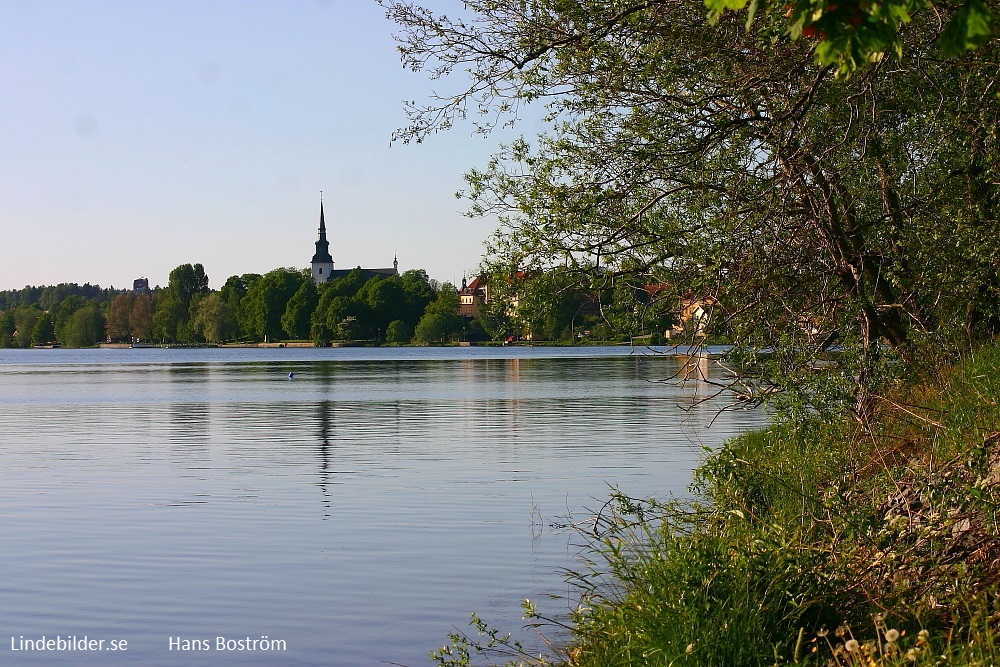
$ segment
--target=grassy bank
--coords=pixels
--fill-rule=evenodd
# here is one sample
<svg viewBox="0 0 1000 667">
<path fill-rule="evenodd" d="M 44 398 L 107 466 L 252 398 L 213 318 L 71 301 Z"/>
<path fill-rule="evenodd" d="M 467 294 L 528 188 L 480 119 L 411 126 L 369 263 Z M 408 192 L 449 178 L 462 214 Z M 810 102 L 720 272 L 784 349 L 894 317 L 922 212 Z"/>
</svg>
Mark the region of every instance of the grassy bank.
<svg viewBox="0 0 1000 667">
<path fill-rule="evenodd" d="M 549 662 L 518 655 L 512 664 L 564 664 L 579 667 L 611 667 L 617 665 L 1000 665 L 1000 553 L 997 507 L 1000 496 L 1000 347 L 990 347 L 922 382 L 881 395 L 871 419 L 774 427 L 735 439 L 706 462 L 695 476 L 699 501 L 667 504 L 618 496 L 592 525 L 589 569 L 575 576 L 584 596 L 572 624 L 571 645 Z M 452 647 L 472 652 L 439 657 L 440 664 L 476 664 L 475 647 L 465 638 Z M 493 636 L 494 650 L 511 648 Z"/>
</svg>

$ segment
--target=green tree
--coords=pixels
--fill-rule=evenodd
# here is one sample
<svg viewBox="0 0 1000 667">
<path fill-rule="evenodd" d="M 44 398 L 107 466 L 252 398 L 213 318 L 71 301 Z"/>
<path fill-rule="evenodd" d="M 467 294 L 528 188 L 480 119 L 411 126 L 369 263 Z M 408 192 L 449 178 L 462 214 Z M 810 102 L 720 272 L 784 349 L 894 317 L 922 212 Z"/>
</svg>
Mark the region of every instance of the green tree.
<svg viewBox="0 0 1000 667">
<path fill-rule="evenodd" d="M 405 312 L 400 315 L 401 319 L 411 326 L 415 325 L 424 312 L 425 308 L 436 298 L 437 294 L 425 270 L 421 269 L 412 269 L 406 271 L 400 276 L 400 280 L 406 302 Z"/>
<path fill-rule="evenodd" d="M 192 302 L 197 295 L 207 294 L 209 290 L 209 280 L 202 265 L 198 264 L 181 264 L 170 272 L 168 286 L 159 292 L 155 304 L 155 312 L 152 319 L 153 335 L 162 340 L 185 342 L 195 342 L 195 333 L 190 324 Z"/>
<path fill-rule="evenodd" d="M 33 306 L 19 306 L 10 313 L 15 323 L 13 338 L 14 347 L 26 348 L 31 345 L 31 339 L 33 330 L 38 319 L 43 315 L 43 311 L 32 305 Z"/>
<path fill-rule="evenodd" d="M 52 306 L 53 321 L 55 334 L 56 339 L 65 344 L 67 337 L 67 331 L 73 314 L 90 302 L 84 297 L 79 294 L 73 293 L 69 291 L 61 291 L 53 293 L 59 293 L 66 294 L 65 298 Z"/>
<path fill-rule="evenodd" d="M 448 340 L 457 333 L 456 327 L 461 326 L 453 320 L 444 315 L 437 313 L 426 313 L 419 321 L 414 333 L 414 339 L 419 342 L 425 343 L 444 342 Z"/>
<path fill-rule="evenodd" d="M 14 347 L 14 334 L 16 326 L 13 316 L 8 312 L 2 312 L 0 315 L 0 348 L 9 348 Z"/>
<path fill-rule="evenodd" d="M 213 292 L 198 301 L 192 321 L 192 326 L 208 343 L 220 343 L 232 338 L 239 333 L 232 307 L 225 301 L 219 293 Z"/>
<path fill-rule="evenodd" d="M 358 292 L 357 298 L 368 307 L 370 313 L 369 326 L 369 334 L 376 337 L 385 336 L 389 323 L 400 318 L 406 317 L 408 305 L 402 281 L 397 275 L 385 278 L 375 277 L 368 281 Z"/>
<path fill-rule="evenodd" d="M 229 277 L 223 286 L 219 291 L 221 298 L 234 309 L 247 292 L 250 286 L 262 277 L 258 274 L 244 274 L 239 276 L 235 275 Z"/>
<path fill-rule="evenodd" d="M 385 339 L 387 343 L 400 344 L 409 342 L 413 337 L 413 329 L 401 320 L 396 320 L 391 321 L 386 329 L 386 334 Z"/>
<path fill-rule="evenodd" d="M 169 289 L 163 289 L 156 295 L 155 304 L 155 310 L 151 318 L 152 334 L 155 339 L 161 341 L 178 342 L 183 335 L 182 325 L 186 323 L 188 315 L 187 309 L 181 301 L 176 292 Z"/>
<path fill-rule="evenodd" d="M 444 282 L 435 300 L 429 304 L 415 329 L 414 338 L 421 342 L 441 342 L 449 340 L 457 336 L 462 329 L 464 322 L 459 313 L 460 304 L 457 292 L 452 284 Z"/>
<path fill-rule="evenodd" d="M 287 304 L 299 289 L 303 282 L 311 279 L 300 270 L 287 268 L 279 268 L 267 273 L 249 287 L 247 293 L 241 301 L 241 309 L 245 314 L 247 324 L 252 334 L 259 339 L 280 339 L 283 334 L 281 319 L 287 308 Z"/>
<path fill-rule="evenodd" d="M 93 345 L 105 339 L 105 321 L 96 303 L 90 303 L 78 309 L 71 316 L 66 328 L 64 341 L 67 346 L 74 347 L 85 347 Z"/>
<path fill-rule="evenodd" d="M 244 298 L 248 290 L 257 282 L 264 277 L 259 274 L 245 274 L 230 277 L 220 291 L 223 300 L 233 308 L 239 330 L 240 337 L 249 338 L 253 337 L 254 331 L 252 316 L 248 308 L 250 302 L 244 303 Z"/>
<path fill-rule="evenodd" d="M 149 341 L 153 340 L 153 303 L 152 296 L 148 294 L 135 294 L 132 300 L 132 305 L 129 315 L 129 328 L 134 341 Z"/>
<path fill-rule="evenodd" d="M 108 337 L 113 340 L 131 340 L 132 332 L 130 317 L 134 304 L 135 296 L 131 293 L 122 293 L 115 296 L 110 303 L 106 319 L 106 329 Z"/>
<path fill-rule="evenodd" d="M 357 319 L 353 316 L 348 316 L 336 323 L 333 329 L 333 334 L 336 339 L 348 341 L 358 339 L 362 334 L 362 330 Z"/>
<path fill-rule="evenodd" d="M 367 336 L 372 318 L 371 309 L 362 301 L 354 297 L 338 296 L 331 301 L 326 313 L 326 326 L 335 340 L 354 340 Z"/>
<path fill-rule="evenodd" d="M 32 328 L 31 337 L 31 344 L 35 346 L 50 344 L 55 340 L 55 335 L 54 322 L 52 316 L 48 313 L 43 313 L 36 321 Z"/>
<path fill-rule="evenodd" d="M 281 327 L 289 337 L 299 339 L 310 338 L 311 319 L 319 301 L 318 293 L 314 282 L 309 279 L 302 281 L 298 289 L 287 302 L 285 311 L 281 318 Z"/>
<path fill-rule="evenodd" d="M 169 277 L 168 289 L 172 290 L 184 307 L 188 308 L 193 297 L 199 293 L 207 293 L 209 289 L 209 279 L 200 263 L 195 264 L 183 264 L 178 266 L 170 272 Z"/>
<path fill-rule="evenodd" d="M 331 296 L 337 296 L 354 297 L 360 290 L 368 280 L 362 273 L 360 267 L 356 267 L 350 271 L 347 275 L 326 283 L 328 291 L 331 292 Z"/>
<path fill-rule="evenodd" d="M 968 346 L 1000 323 L 999 245 L 984 242 L 984 233 L 997 223 L 1000 144 L 996 39 L 954 60 L 942 46 L 937 15 L 915 11 L 907 27 L 895 34 L 907 56 L 891 64 L 884 60 L 837 80 L 837 61 L 820 58 L 814 41 L 789 39 L 780 25 L 764 40 L 766 20 L 750 31 L 729 12 L 709 25 L 703 4 L 686 0 L 627 3 L 498 0 L 466 2 L 470 16 L 442 18 L 405 2 L 386 1 L 391 16 L 400 23 L 403 64 L 443 77 L 461 71 L 471 78 L 456 91 L 409 110 L 411 124 L 396 137 L 416 141 L 457 121 L 471 108 L 501 119 L 534 100 L 547 99 L 551 129 L 531 141 L 523 139 L 503 147 L 485 167 L 467 174 L 472 215 L 497 214 L 502 225 L 489 250 L 492 263 L 571 277 L 592 295 L 613 288 L 612 303 L 622 304 L 646 285 L 658 285 L 658 303 L 714 302 L 746 359 L 753 396 L 775 395 L 821 376 L 837 386 L 829 396 L 853 396 L 861 408 L 867 385 L 889 355 L 916 363 L 926 350 Z M 834 340 L 847 351 L 830 374 L 806 373 Z M 633 306 L 604 321 L 640 334 L 645 324 Z M 812 6 L 811 23 L 839 10 L 832 5 Z M 763 360 L 749 352 L 763 348 L 781 350 Z M 962 9 L 940 7 L 946 20 Z M 795 5 L 790 20 L 805 16 Z"/>
<path fill-rule="evenodd" d="M 334 332 L 347 317 L 353 318 L 350 327 L 353 337 L 379 338 L 385 335 L 390 322 L 399 319 L 412 328 L 427 303 L 434 298 L 434 292 L 430 288 L 426 278 L 426 273 L 421 270 L 408 271 L 401 276 L 364 276 L 359 269 L 354 269 L 346 276 L 320 285 L 318 303 L 311 320 L 312 337 L 319 342 L 337 337 Z"/>
</svg>

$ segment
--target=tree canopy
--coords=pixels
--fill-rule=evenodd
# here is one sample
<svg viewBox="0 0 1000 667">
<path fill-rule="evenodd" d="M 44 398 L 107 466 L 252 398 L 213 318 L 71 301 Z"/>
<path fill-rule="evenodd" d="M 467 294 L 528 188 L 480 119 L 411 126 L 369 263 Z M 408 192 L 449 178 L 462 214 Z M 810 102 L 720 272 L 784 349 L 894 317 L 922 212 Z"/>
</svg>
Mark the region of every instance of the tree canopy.
<svg viewBox="0 0 1000 667">
<path fill-rule="evenodd" d="M 657 284 L 675 298 L 713 300 L 734 340 L 755 349 L 788 350 L 799 368 L 835 344 L 859 354 L 842 356 L 844 378 L 865 378 L 884 348 L 913 359 L 925 344 L 966 344 L 1000 325 L 999 249 L 987 236 L 996 224 L 1000 170 L 997 160 L 1000 117 L 997 40 L 971 39 L 977 50 L 952 49 L 942 37 L 966 4 L 902 14 L 885 3 L 865 5 L 867 13 L 896 12 L 888 25 L 903 57 L 883 57 L 838 78 L 838 64 L 823 54 L 824 44 L 842 34 L 824 26 L 824 39 L 798 39 L 804 27 L 840 12 L 838 6 L 816 3 L 809 24 L 801 21 L 809 1 L 789 6 L 789 19 L 772 11 L 751 22 L 688 0 L 629 1 L 471 0 L 458 18 L 438 16 L 409 2 L 384 0 L 388 15 L 399 23 L 403 64 L 439 79 L 464 70 L 468 77 L 455 92 L 409 108 L 410 123 L 396 138 L 419 141 L 470 113 L 482 113 L 484 132 L 538 99 L 547 104 L 549 131 L 502 147 L 488 164 L 467 174 L 472 215 L 496 215 L 503 225 L 491 245 L 488 261 L 500 274 L 523 269 L 568 274 L 592 291 Z M 760 389 L 772 390 L 782 381 L 762 370 Z M 778 23 L 801 22 L 797 32 Z"/>
</svg>

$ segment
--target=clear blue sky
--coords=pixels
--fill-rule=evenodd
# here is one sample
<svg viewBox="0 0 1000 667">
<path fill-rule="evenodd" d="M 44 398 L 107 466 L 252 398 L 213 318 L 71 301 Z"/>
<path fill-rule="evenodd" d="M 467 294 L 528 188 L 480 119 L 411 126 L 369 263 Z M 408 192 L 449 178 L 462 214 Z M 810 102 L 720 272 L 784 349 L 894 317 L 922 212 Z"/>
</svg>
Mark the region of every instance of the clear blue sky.
<svg viewBox="0 0 1000 667">
<path fill-rule="evenodd" d="M 230 275 L 310 263 L 318 224 L 319 192 L 323 190 L 332 254 L 338 268 L 389 266 L 397 252 L 401 269 L 424 268 L 439 281 L 457 280 L 477 266 L 492 223 L 463 217 L 467 202 L 454 198 L 467 168 L 484 164 L 499 138 L 474 137 L 471 126 L 459 127 L 419 145 L 388 145 L 393 130 L 405 123 L 402 99 L 424 100 L 434 85 L 423 76 L 402 70 L 392 37 L 395 27 L 372 0 L 104 0 L 24 1 L 0 0 L 0 279 L 0 289 L 74 281 L 128 288 L 137 276 L 165 286 L 169 271 L 179 264 L 202 262 L 215 289 Z M 458 0 L 430 0 L 424 4 L 448 11 L 462 6 Z"/>
</svg>

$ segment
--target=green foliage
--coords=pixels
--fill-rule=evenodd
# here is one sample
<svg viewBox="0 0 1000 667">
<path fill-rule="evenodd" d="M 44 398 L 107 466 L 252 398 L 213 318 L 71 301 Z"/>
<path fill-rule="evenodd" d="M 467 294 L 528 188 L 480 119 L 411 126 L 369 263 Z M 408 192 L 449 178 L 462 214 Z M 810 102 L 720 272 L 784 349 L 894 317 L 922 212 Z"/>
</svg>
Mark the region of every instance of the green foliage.
<svg viewBox="0 0 1000 667">
<path fill-rule="evenodd" d="M 35 306 L 42 310 L 51 311 L 69 296 L 78 296 L 84 301 L 94 301 L 102 304 L 110 301 L 118 292 L 113 288 L 105 288 L 87 283 L 81 285 L 74 283 L 62 283 L 54 286 L 27 286 L 19 290 L 0 291 L 0 309 L 9 311 L 19 306 Z"/>
<path fill-rule="evenodd" d="M 32 328 L 31 337 L 31 344 L 35 346 L 49 344 L 55 340 L 55 332 L 53 318 L 47 313 L 43 313 L 36 321 Z"/>
<path fill-rule="evenodd" d="M 419 342 L 423 343 L 446 342 L 457 336 L 461 326 L 461 318 L 456 315 L 450 316 L 445 314 L 428 312 L 422 317 L 415 328 L 414 339 Z"/>
<path fill-rule="evenodd" d="M 945 56 L 955 57 L 986 44 L 994 35 L 995 14 L 984 0 L 966 0 L 962 3 L 933 3 L 928 0 L 894 0 L 878 3 L 830 3 L 819 0 L 797 0 L 791 3 L 762 0 L 704 0 L 710 19 L 716 22 L 728 12 L 748 9 L 747 30 L 755 30 L 763 36 L 782 34 L 793 39 L 804 37 L 816 41 L 815 52 L 816 62 L 822 65 L 835 67 L 841 77 L 849 76 L 867 64 L 880 61 L 887 55 L 903 58 L 905 43 L 904 26 L 912 21 L 916 14 L 934 12 L 946 24 L 938 39 Z"/>
<path fill-rule="evenodd" d="M 380 338 L 385 335 L 390 322 L 406 314 L 408 307 L 405 290 L 401 278 L 394 276 L 386 278 L 375 277 L 367 281 L 357 294 L 356 298 L 367 306 L 366 312 L 369 316 L 365 324 L 370 335 L 375 338 Z"/>
<path fill-rule="evenodd" d="M 132 336 L 135 341 L 151 341 L 153 338 L 153 327 L 152 323 L 153 311 L 153 300 L 151 296 L 147 294 L 136 294 L 133 300 L 131 309 L 129 313 L 129 326 Z"/>
<path fill-rule="evenodd" d="M 197 342 L 198 335 L 190 322 L 198 299 L 209 292 L 208 277 L 200 263 L 179 265 L 169 274 L 169 284 L 156 295 L 155 310 L 151 319 L 152 336 L 162 341 L 189 343 Z"/>
<path fill-rule="evenodd" d="M 209 292 L 209 280 L 201 263 L 179 265 L 169 273 L 169 281 L 167 289 L 173 293 L 185 309 L 189 308 L 192 299 L 196 294 Z"/>
<path fill-rule="evenodd" d="M 486 341 L 490 339 L 490 335 L 486 331 L 480 319 L 465 319 L 463 323 L 462 338 L 464 341 L 477 342 Z"/>
<path fill-rule="evenodd" d="M 220 343 L 233 338 L 239 333 L 233 309 L 222 297 L 221 293 L 213 292 L 198 301 L 191 323 L 193 329 L 209 343 Z"/>
<path fill-rule="evenodd" d="M 133 293 L 122 293 L 115 296 L 111 301 L 106 318 L 106 328 L 108 337 L 112 340 L 119 341 L 131 340 L 132 330 L 130 322 L 130 316 L 135 298 Z"/>
<path fill-rule="evenodd" d="M 994 36 L 996 21 L 995 13 L 984 0 L 967 0 L 954 14 L 942 33 L 940 38 L 942 45 L 942 49 L 946 55 L 954 57 L 960 55 L 965 51 L 975 49 L 983 46 Z"/>
<path fill-rule="evenodd" d="M 747 362 L 752 399 L 787 396 L 790 409 L 827 411 L 840 402 L 853 401 L 859 410 L 898 361 L 909 366 L 933 355 L 948 358 L 1000 331 L 1000 245 L 983 242 L 1000 212 L 998 69 L 995 39 L 950 61 L 937 40 L 943 24 L 958 15 L 964 35 L 985 35 L 987 0 L 925 10 L 917 0 L 861 5 L 802 0 L 788 7 L 756 2 L 750 31 L 728 11 L 710 26 L 701 3 L 688 2 L 619 3 L 503 0 L 469 3 L 466 19 L 434 15 L 407 2 L 385 1 L 389 15 L 401 25 L 400 48 L 406 65 L 438 75 L 468 75 L 454 94 L 409 111 L 411 125 L 398 133 L 402 140 L 420 140 L 474 109 L 500 117 L 534 100 L 547 100 L 549 129 L 532 140 L 517 139 L 467 176 L 470 214 L 497 216 L 501 225 L 489 248 L 491 302 L 483 321 L 491 335 L 564 336 L 574 289 L 590 299 L 587 328 L 610 340 L 660 332 L 682 316 L 687 303 L 714 304 L 713 329 L 750 354 L 773 353 L 771 363 Z M 898 42 L 907 54 L 899 60 L 853 70 L 854 66 Z M 838 81 L 835 68 L 855 73 Z"/>
<path fill-rule="evenodd" d="M 303 282 L 311 279 L 301 271 L 288 268 L 279 268 L 269 272 L 249 286 L 246 294 L 239 303 L 244 315 L 243 323 L 257 339 L 279 340 L 283 337 L 282 318 L 288 308 L 288 303 L 300 288 Z"/>
<path fill-rule="evenodd" d="M 308 338 L 310 333 L 310 322 L 319 300 L 318 293 L 314 282 L 310 278 L 302 281 L 298 289 L 287 303 L 285 311 L 281 318 L 281 327 L 291 338 L 300 339 Z"/>
<path fill-rule="evenodd" d="M 264 277 L 259 274 L 244 274 L 240 276 L 232 276 L 227 281 L 228 288 L 224 286 L 220 291 L 224 300 L 234 308 L 237 323 L 242 337 L 254 338 L 254 326 L 251 313 L 249 308 L 250 302 L 244 303 L 243 299 L 250 288 Z"/>
<path fill-rule="evenodd" d="M 90 303 L 74 311 L 70 317 L 61 339 L 68 347 L 86 347 L 102 342 L 105 338 L 105 320 L 96 304 Z"/>
<path fill-rule="evenodd" d="M 0 304 L 20 304 L 0 312 L 0 347 L 29 347 L 37 320 L 45 313 L 51 318 L 54 333 L 48 335 L 40 328 L 35 344 L 91 345 L 108 337 L 117 342 L 152 341 L 190 343 L 216 343 L 239 338 L 261 339 L 310 338 L 322 345 L 336 339 L 379 339 L 387 336 L 390 323 L 400 321 L 394 331 L 396 338 L 405 334 L 407 341 L 427 305 L 439 298 L 424 270 L 409 270 L 402 275 L 368 278 L 357 268 L 344 277 L 316 287 L 307 271 L 279 268 L 263 276 L 254 273 L 230 277 L 218 292 L 211 292 L 202 264 L 183 264 L 171 271 L 169 285 L 150 294 L 109 290 L 90 285 L 62 284 L 51 287 L 26 287 L 18 291 L 0 292 Z M 93 334 L 94 312 L 100 317 L 104 332 Z M 450 333 L 463 329 L 450 320 L 446 327 Z M 93 305 L 96 309 L 74 318 L 78 312 Z M 39 309 L 38 303 L 47 303 L 47 310 Z"/>
<path fill-rule="evenodd" d="M 0 348 L 7 348 L 14 347 L 14 333 L 16 329 L 15 321 L 12 315 L 6 311 L 0 314 Z"/>
<path fill-rule="evenodd" d="M 427 304 L 434 299 L 435 295 L 424 270 L 409 270 L 400 276 L 376 277 L 366 278 L 357 268 L 345 276 L 320 285 L 318 305 L 312 315 L 310 333 L 314 340 L 327 342 L 336 338 L 347 339 L 341 334 L 350 330 L 352 339 L 362 338 L 377 339 L 385 337 L 391 321 L 399 320 L 412 330 Z M 343 324 L 347 318 L 352 318 L 346 329 Z"/>
<path fill-rule="evenodd" d="M 43 313 L 39 308 L 33 306 L 19 306 L 12 311 L 11 315 L 14 321 L 14 327 L 13 342 L 15 347 L 26 348 L 31 345 L 31 335 L 36 323 Z"/>
<path fill-rule="evenodd" d="M 155 297 L 155 310 L 151 319 L 153 337 L 157 340 L 175 342 L 179 340 L 182 332 L 181 324 L 186 323 L 187 311 L 174 291 L 162 290 Z"/>
<path fill-rule="evenodd" d="M 464 322 L 459 313 L 460 304 L 457 292 L 451 283 L 444 283 L 438 293 L 436 299 L 427 306 L 424 313 L 416 327 L 414 337 L 417 341 L 426 343 L 447 341 L 457 337 L 462 330 Z"/>
<path fill-rule="evenodd" d="M 489 656 L 489 664 L 496 664 L 495 659 L 506 660 L 503 664 L 509 667 L 521 667 L 549 665 L 542 657 L 529 655 L 524 646 L 509 633 L 504 633 L 488 624 L 473 613 L 469 624 L 474 630 L 474 636 L 467 633 L 457 631 L 449 634 L 450 643 L 438 650 L 432 651 L 430 656 L 433 663 L 442 667 L 469 667 L 474 664 L 476 656 L 484 655 Z M 529 616 L 533 613 L 531 603 L 525 599 L 525 609 Z"/>
<path fill-rule="evenodd" d="M 404 321 L 396 319 L 389 323 L 386 330 L 386 335 L 385 339 L 387 343 L 396 344 L 400 344 L 409 342 L 413 336 L 413 330 Z"/>
<path fill-rule="evenodd" d="M 435 299 L 437 295 L 426 272 L 421 269 L 413 269 L 405 271 L 400 277 L 406 298 L 406 314 L 402 319 L 406 322 L 413 324 L 417 322 L 427 306 Z"/>
</svg>

